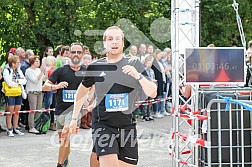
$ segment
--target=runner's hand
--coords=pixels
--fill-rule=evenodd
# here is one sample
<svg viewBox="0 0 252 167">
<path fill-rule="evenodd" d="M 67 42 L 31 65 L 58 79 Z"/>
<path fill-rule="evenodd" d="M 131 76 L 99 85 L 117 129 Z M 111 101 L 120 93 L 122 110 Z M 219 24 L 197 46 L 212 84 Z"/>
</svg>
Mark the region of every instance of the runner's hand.
<svg viewBox="0 0 252 167">
<path fill-rule="evenodd" d="M 77 134 L 79 130 L 79 128 L 77 126 L 77 120 L 72 120 L 70 124 L 70 133 L 75 134 Z"/>
<path fill-rule="evenodd" d="M 140 73 L 135 69 L 136 68 L 130 65 L 124 65 L 126 66 L 122 67 L 123 73 L 127 74 L 135 78 L 136 79 L 138 79 L 140 77 Z"/>
<path fill-rule="evenodd" d="M 61 89 L 66 88 L 68 87 L 68 83 L 64 81 L 62 83 L 61 81 L 58 85 L 57 83 L 57 89 Z"/>
</svg>

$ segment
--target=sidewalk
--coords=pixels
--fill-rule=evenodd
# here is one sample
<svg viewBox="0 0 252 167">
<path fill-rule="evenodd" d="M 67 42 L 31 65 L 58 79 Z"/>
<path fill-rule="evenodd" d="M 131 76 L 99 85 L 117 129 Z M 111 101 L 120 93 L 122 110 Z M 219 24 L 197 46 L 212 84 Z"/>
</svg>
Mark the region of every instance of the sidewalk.
<svg viewBox="0 0 252 167">
<path fill-rule="evenodd" d="M 31 134 L 26 131 L 22 129 L 25 134 L 24 136 L 16 136 L 12 138 L 6 136 L 4 132 L 0 133 L 0 167 L 55 167 L 57 163 L 58 149 L 58 137 L 56 132 L 50 131 L 44 135 L 37 135 Z M 139 160 L 138 167 L 168 167 L 172 166 L 172 160 L 168 153 L 168 137 L 172 124 L 172 116 L 168 116 L 161 119 L 155 119 L 155 121 L 147 122 L 142 122 L 139 118 L 137 127 L 138 131 L 139 155 Z M 70 163 L 69 167 L 89 167 L 89 158 L 91 151 L 92 147 L 91 134 L 91 130 L 80 129 L 79 134 L 71 136 L 71 146 Z M 0 124 L 5 126 L 5 117 L 0 115 Z"/>
</svg>

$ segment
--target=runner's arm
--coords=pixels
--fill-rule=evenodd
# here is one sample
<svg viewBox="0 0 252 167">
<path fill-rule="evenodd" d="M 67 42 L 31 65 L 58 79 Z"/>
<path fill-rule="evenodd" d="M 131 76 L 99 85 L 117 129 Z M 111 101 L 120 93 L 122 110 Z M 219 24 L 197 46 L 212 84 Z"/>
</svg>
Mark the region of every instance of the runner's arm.
<svg viewBox="0 0 252 167">
<path fill-rule="evenodd" d="M 135 79 L 138 79 L 136 80 L 140 79 L 139 82 L 141 85 L 143 90 L 146 95 L 152 98 L 155 98 L 157 94 L 157 86 L 154 82 L 149 80 L 145 78 L 142 74 L 139 73 L 139 77 Z M 141 79 L 140 80 L 141 75 L 144 77 Z"/>
<path fill-rule="evenodd" d="M 130 75 L 136 79 L 137 80 L 138 80 L 141 85 L 141 86 L 143 90 L 146 95 L 152 98 L 155 98 L 157 94 L 157 85 L 153 82 L 147 79 L 132 66 L 131 65 L 127 65 L 123 67 L 122 68 L 123 72 L 126 74 Z"/>
<path fill-rule="evenodd" d="M 72 119 L 74 120 L 78 120 L 79 116 L 78 118 L 81 109 L 84 103 L 84 100 L 86 100 L 88 94 L 91 87 L 87 88 L 81 83 L 78 88 L 76 94 L 76 96 L 74 101 L 74 105 Z"/>
<path fill-rule="evenodd" d="M 51 81 L 47 79 L 43 86 L 42 85 L 42 90 L 45 91 L 50 91 L 60 89 L 65 88 L 69 85 L 68 84 L 67 82 L 60 82 L 60 83 L 56 85 L 51 82 Z"/>
</svg>

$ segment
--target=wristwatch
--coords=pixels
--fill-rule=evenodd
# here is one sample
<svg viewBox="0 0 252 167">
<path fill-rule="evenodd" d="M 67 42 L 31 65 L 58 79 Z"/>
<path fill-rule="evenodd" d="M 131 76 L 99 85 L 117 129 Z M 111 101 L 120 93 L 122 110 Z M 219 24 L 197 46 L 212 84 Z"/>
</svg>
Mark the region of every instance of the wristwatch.
<svg viewBox="0 0 252 167">
<path fill-rule="evenodd" d="M 140 75 L 139 79 L 135 79 L 138 81 L 141 81 L 139 80 L 143 79 L 144 76 L 140 73 Z"/>
</svg>

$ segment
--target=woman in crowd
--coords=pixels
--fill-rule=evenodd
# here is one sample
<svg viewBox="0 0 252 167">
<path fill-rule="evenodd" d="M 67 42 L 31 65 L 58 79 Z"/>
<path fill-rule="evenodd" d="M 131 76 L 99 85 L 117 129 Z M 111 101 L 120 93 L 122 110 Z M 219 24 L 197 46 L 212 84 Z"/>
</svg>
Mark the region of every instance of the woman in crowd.
<svg viewBox="0 0 252 167">
<path fill-rule="evenodd" d="M 157 99 L 161 99 L 165 97 L 165 95 L 164 94 L 167 80 L 166 79 L 166 71 L 161 61 L 163 54 L 162 50 L 156 49 L 154 53 L 154 59 L 153 64 L 151 68 L 152 68 L 155 74 L 155 78 L 157 81 Z M 166 112 L 165 107 L 165 101 L 160 101 L 162 102 L 154 103 L 153 108 L 154 113 L 155 113 L 154 117 L 159 118 L 163 118 L 161 117 L 166 116 L 170 115 Z"/>
<path fill-rule="evenodd" d="M 30 68 L 27 69 L 25 75 L 27 79 L 26 89 L 27 95 L 28 93 L 28 98 L 30 109 L 31 110 L 41 110 L 42 108 L 43 95 L 42 92 L 42 82 L 45 78 L 44 71 L 43 67 L 39 68 L 40 64 L 39 56 L 30 56 L 29 60 L 30 66 L 31 64 Z M 40 132 L 38 130 L 34 128 L 34 117 L 35 119 L 38 113 L 37 112 L 35 113 L 29 113 L 28 119 L 29 127 L 29 131 L 30 133 L 34 133 L 36 134 Z"/>
<path fill-rule="evenodd" d="M 5 60 L 2 64 L 1 67 L 2 69 L 9 68 L 8 61 L 8 59 L 9 57 L 15 55 L 11 52 L 7 52 L 7 54 L 5 56 Z"/>
<path fill-rule="evenodd" d="M 155 83 L 157 83 L 157 80 L 155 79 L 155 75 L 153 70 L 151 68 L 153 61 L 153 56 L 149 54 L 146 54 L 145 60 L 143 62 L 145 69 L 145 70 L 147 73 L 149 77 L 149 79 Z M 142 107 L 146 108 L 141 110 L 140 108 L 141 111 L 143 116 L 142 121 L 149 121 L 153 120 L 152 116 L 150 116 L 150 106 L 148 105 L 146 106 L 139 106 Z M 148 100 L 151 100 L 150 96 L 149 98 L 148 96 Z"/>
<path fill-rule="evenodd" d="M 53 56 L 53 48 L 49 46 L 49 48 L 48 46 L 44 52 L 42 60 L 42 65 L 45 70 L 46 66 L 46 58 L 49 56 Z"/>
<path fill-rule="evenodd" d="M 22 101 L 22 99 L 21 94 L 16 96 L 8 96 L 6 93 L 6 103 L 8 107 L 7 106 L 7 111 L 11 113 L 6 115 L 6 124 L 8 129 L 7 131 L 7 135 L 10 137 L 14 137 L 14 133 L 18 135 L 24 135 L 24 133 L 20 132 L 21 131 L 17 129 L 18 127 L 19 114 L 14 113 L 15 111 L 19 111 L 21 107 Z M 18 56 L 11 56 L 8 58 L 8 62 L 9 68 L 4 69 L 3 76 L 4 79 L 7 85 L 11 87 L 20 88 L 20 92 L 21 90 L 21 86 L 19 85 L 24 85 L 26 84 L 26 80 L 22 72 L 18 67 L 19 67 L 19 60 Z M 12 121 L 12 115 L 13 117 L 13 124 Z"/>
</svg>

